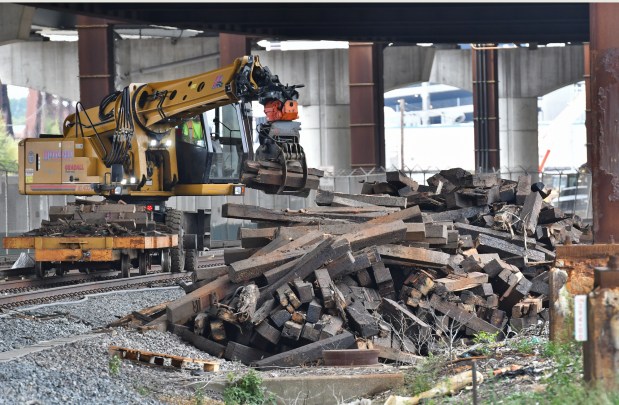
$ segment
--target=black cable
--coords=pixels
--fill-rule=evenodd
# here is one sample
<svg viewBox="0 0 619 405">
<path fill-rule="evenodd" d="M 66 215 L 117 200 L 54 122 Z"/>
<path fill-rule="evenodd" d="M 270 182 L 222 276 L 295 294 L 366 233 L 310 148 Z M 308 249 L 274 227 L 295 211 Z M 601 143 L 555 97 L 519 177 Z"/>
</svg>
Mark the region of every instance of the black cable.
<svg viewBox="0 0 619 405">
<path fill-rule="evenodd" d="M 105 114 L 104 113 L 105 108 L 111 103 L 115 101 L 121 93 L 121 91 L 116 91 L 112 93 L 111 93 L 102 100 L 99 107 L 99 119 L 102 121 L 106 121 L 114 117 L 114 110 L 112 109 L 109 113 Z"/>
</svg>

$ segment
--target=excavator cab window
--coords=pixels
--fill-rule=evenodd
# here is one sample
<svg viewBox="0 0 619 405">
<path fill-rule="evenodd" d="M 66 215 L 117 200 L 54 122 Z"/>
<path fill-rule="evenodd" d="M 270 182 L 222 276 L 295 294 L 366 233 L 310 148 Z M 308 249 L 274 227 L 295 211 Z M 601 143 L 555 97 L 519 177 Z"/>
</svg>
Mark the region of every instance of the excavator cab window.
<svg viewBox="0 0 619 405">
<path fill-rule="evenodd" d="M 247 158 L 248 145 L 245 132 L 244 117 L 242 110 L 238 104 L 231 104 L 205 112 L 203 116 L 207 125 L 209 136 L 205 137 L 210 157 L 209 181 L 213 183 L 221 183 L 238 182 L 240 178 L 243 161 Z"/>
<path fill-rule="evenodd" d="M 209 156 L 207 148 L 205 126 L 202 117 L 199 115 L 183 122 L 183 123 L 176 128 L 176 151 L 177 155 L 176 157 L 179 176 L 179 182 L 182 184 L 203 184 L 208 182 L 207 177 L 207 171 Z"/>
</svg>

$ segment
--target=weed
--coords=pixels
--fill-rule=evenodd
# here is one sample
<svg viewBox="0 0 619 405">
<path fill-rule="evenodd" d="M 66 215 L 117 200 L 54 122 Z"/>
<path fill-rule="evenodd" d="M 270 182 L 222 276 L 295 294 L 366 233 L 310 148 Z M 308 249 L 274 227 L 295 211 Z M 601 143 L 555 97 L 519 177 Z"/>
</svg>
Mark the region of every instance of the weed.
<svg viewBox="0 0 619 405">
<path fill-rule="evenodd" d="M 532 354 L 534 351 L 535 345 L 532 340 L 528 339 L 521 339 L 516 343 L 515 347 L 518 352 L 524 354 Z"/>
<path fill-rule="evenodd" d="M 578 343 L 571 341 L 567 343 L 557 343 L 552 341 L 548 341 L 544 346 L 541 353 L 542 357 L 550 358 L 560 363 L 563 362 L 569 362 L 574 360 L 575 356 L 581 356 L 581 347 Z"/>
<path fill-rule="evenodd" d="M 197 387 L 194 394 L 194 399 L 195 405 L 204 405 L 205 401 L 205 395 L 204 391 L 202 387 Z"/>
<path fill-rule="evenodd" d="M 505 403 L 510 404 L 533 403 L 540 403 L 553 405 L 594 403 L 603 404 L 614 404 L 619 403 L 619 391 L 610 391 L 596 385 L 590 386 L 582 378 L 582 353 L 581 346 L 577 343 L 573 342 L 561 344 L 553 342 L 549 342 L 542 347 L 542 356 L 553 360 L 555 364 L 554 371 L 542 382 L 546 384 L 546 391 L 539 393 L 521 393 L 513 395 L 507 398 Z"/>
<path fill-rule="evenodd" d="M 149 394 L 149 391 L 147 387 L 142 386 L 138 386 L 136 389 L 139 395 L 144 396 L 145 396 Z"/>
<path fill-rule="evenodd" d="M 117 355 L 113 355 L 109 360 L 108 364 L 109 374 L 112 376 L 117 376 L 120 374 L 120 370 L 122 362 L 121 358 Z"/>
<path fill-rule="evenodd" d="M 233 373 L 228 373 L 228 383 L 223 393 L 225 405 L 253 405 L 276 404 L 274 395 L 268 392 L 265 387 L 262 387 L 262 380 L 259 374 L 251 369 L 248 373 L 237 379 Z"/>
<path fill-rule="evenodd" d="M 497 347 L 496 342 L 499 333 L 499 331 L 492 333 L 484 331 L 479 331 L 473 338 L 474 343 L 482 345 L 479 349 L 480 352 L 485 355 L 489 355 L 491 352 L 495 352 Z"/>
<path fill-rule="evenodd" d="M 415 396 L 432 388 L 436 385 L 440 378 L 440 370 L 444 363 L 445 358 L 438 356 L 429 356 L 412 372 L 405 374 L 404 384 L 402 393 L 411 396 Z"/>
</svg>

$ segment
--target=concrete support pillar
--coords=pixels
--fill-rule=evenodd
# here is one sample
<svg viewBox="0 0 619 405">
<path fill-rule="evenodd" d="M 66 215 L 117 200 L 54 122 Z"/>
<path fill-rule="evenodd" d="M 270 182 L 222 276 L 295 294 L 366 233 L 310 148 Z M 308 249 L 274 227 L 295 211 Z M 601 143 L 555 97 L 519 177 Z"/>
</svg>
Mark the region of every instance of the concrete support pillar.
<svg viewBox="0 0 619 405">
<path fill-rule="evenodd" d="M 221 67 L 229 65 L 237 58 L 250 54 L 249 37 L 242 35 L 219 33 L 219 50 L 220 54 L 219 63 Z"/>
<path fill-rule="evenodd" d="M 84 16 L 78 16 L 77 22 L 78 38 L 78 50 L 80 93 L 80 101 L 86 109 L 99 105 L 103 98 L 114 91 L 114 47 L 112 26 L 110 22 L 102 19 Z"/>
<path fill-rule="evenodd" d="M 615 22 L 619 21 L 619 3 L 590 3 L 590 42 L 591 82 L 590 94 L 591 98 L 591 116 L 588 139 L 592 143 L 589 163 L 592 173 L 593 231 L 594 243 L 607 243 L 612 238 L 616 241 L 619 237 L 619 168 L 619 126 L 619 80 L 617 80 L 617 66 L 619 66 L 619 25 Z"/>
<path fill-rule="evenodd" d="M 499 98 L 500 124 L 500 157 L 501 167 L 513 170 L 527 171 L 535 181 L 538 177 L 538 128 L 537 97 L 525 97 L 521 98 L 510 97 L 506 98 Z M 513 176 L 517 178 L 518 173 Z"/>
<path fill-rule="evenodd" d="M 356 167 L 370 167 L 385 166 L 384 116 L 383 111 L 384 100 L 383 87 L 383 67 L 382 46 L 374 43 L 349 43 L 349 70 L 350 104 L 351 152 L 351 166 Z"/>
<path fill-rule="evenodd" d="M 283 83 L 296 84 L 305 84 L 304 88 L 299 89 L 299 106 L 301 129 L 300 142 L 305 151 L 308 166 L 329 170 L 349 169 L 351 160 L 349 82 L 348 49 L 331 49 L 333 50 L 280 51 L 256 51 L 252 53 L 259 56 L 262 64 L 268 66 L 273 73 L 277 74 Z"/>
</svg>

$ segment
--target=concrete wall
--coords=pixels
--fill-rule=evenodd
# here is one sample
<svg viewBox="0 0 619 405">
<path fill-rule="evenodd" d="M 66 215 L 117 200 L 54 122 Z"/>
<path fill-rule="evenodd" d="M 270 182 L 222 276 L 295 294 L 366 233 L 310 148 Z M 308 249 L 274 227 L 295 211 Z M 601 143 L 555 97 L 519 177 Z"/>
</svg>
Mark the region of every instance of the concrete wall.
<svg viewBox="0 0 619 405">
<path fill-rule="evenodd" d="M 472 91 L 472 67 L 471 52 L 468 50 L 438 50 L 435 55 L 433 66 L 430 78 L 431 82 L 449 85 Z"/>
<path fill-rule="evenodd" d="M 580 44 L 563 47 L 540 48 L 533 50 L 523 48 L 499 49 L 499 92 L 502 97 L 538 97 L 572 83 L 583 80 L 584 68 L 583 48 Z M 453 86 L 472 91 L 471 50 L 450 50 L 413 46 L 385 47 L 384 54 L 384 83 L 386 91 L 419 82 L 429 81 Z"/>
<path fill-rule="evenodd" d="M 383 74 L 384 77 L 383 82 L 385 91 L 393 90 L 404 86 L 410 84 L 429 81 L 433 66 L 436 49 L 431 47 L 407 46 L 392 46 L 384 49 L 383 54 L 384 69 Z"/>
<path fill-rule="evenodd" d="M 262 51 L 255 52 L 260 58 L 261 62 L 277 75 L 284 84 L 305 84 L 304 88 L 299 89 L 300 120 L 302 124 L 301 144 L 305 150 L 310 167 L 330 167 L 337 169 L 350 167 L 350 152 L 348 54 L 348 50 L 339 50 L 270 52 Z"/>
<path fill-rule="evenodd" d="M 564 47 L 539 48 L 535 50 L 521 48 L 500 50 L 498 58 L 499 68 L 499 97 L 514 97 L 518 98 L 531 97 L 538 97 L 565 86 L 583 80 L 584 70 L 584 53 L 582 45 L 571 45 Z"/>
<path fill-rule="evenodd" d="M 183 38 L 178 40 L 166 39 L 143 39 L 123 40 L 115 42 L 115 61 L 117 78 L 115 82 L 116 89 L 120 89 L 132 83 L 144 83 L 162 81 L 189 76 L 218 68 L 219 64 L 218 56 L 210 59 L 191 62 L 190 60 L 205 55 L 217 54 L 219 45 L 217 38 Z M 141 69 L 152 69 L 169 63 L 189 60 L 185 65 L 166 68 L 149 73 L 141 73 Z"/>
<path fill-rule="evenodd" d="M 20 5 L 4 3 L 5 4 L 0 4 L 0 45 L 6 44 L 22 40 L 27 40 L 30 35 L 30 29 L 35 10 L 35 8 Z"/>
<path fill-rule="evenodd" d="M 79 100 L 79 74 L 76 42 L 21 42 L 7 45 L 0 46 L 0 79 L 3 83 L 17 86 L 28 87 L 53 94 L 71 100 Z"/>
</svg>

